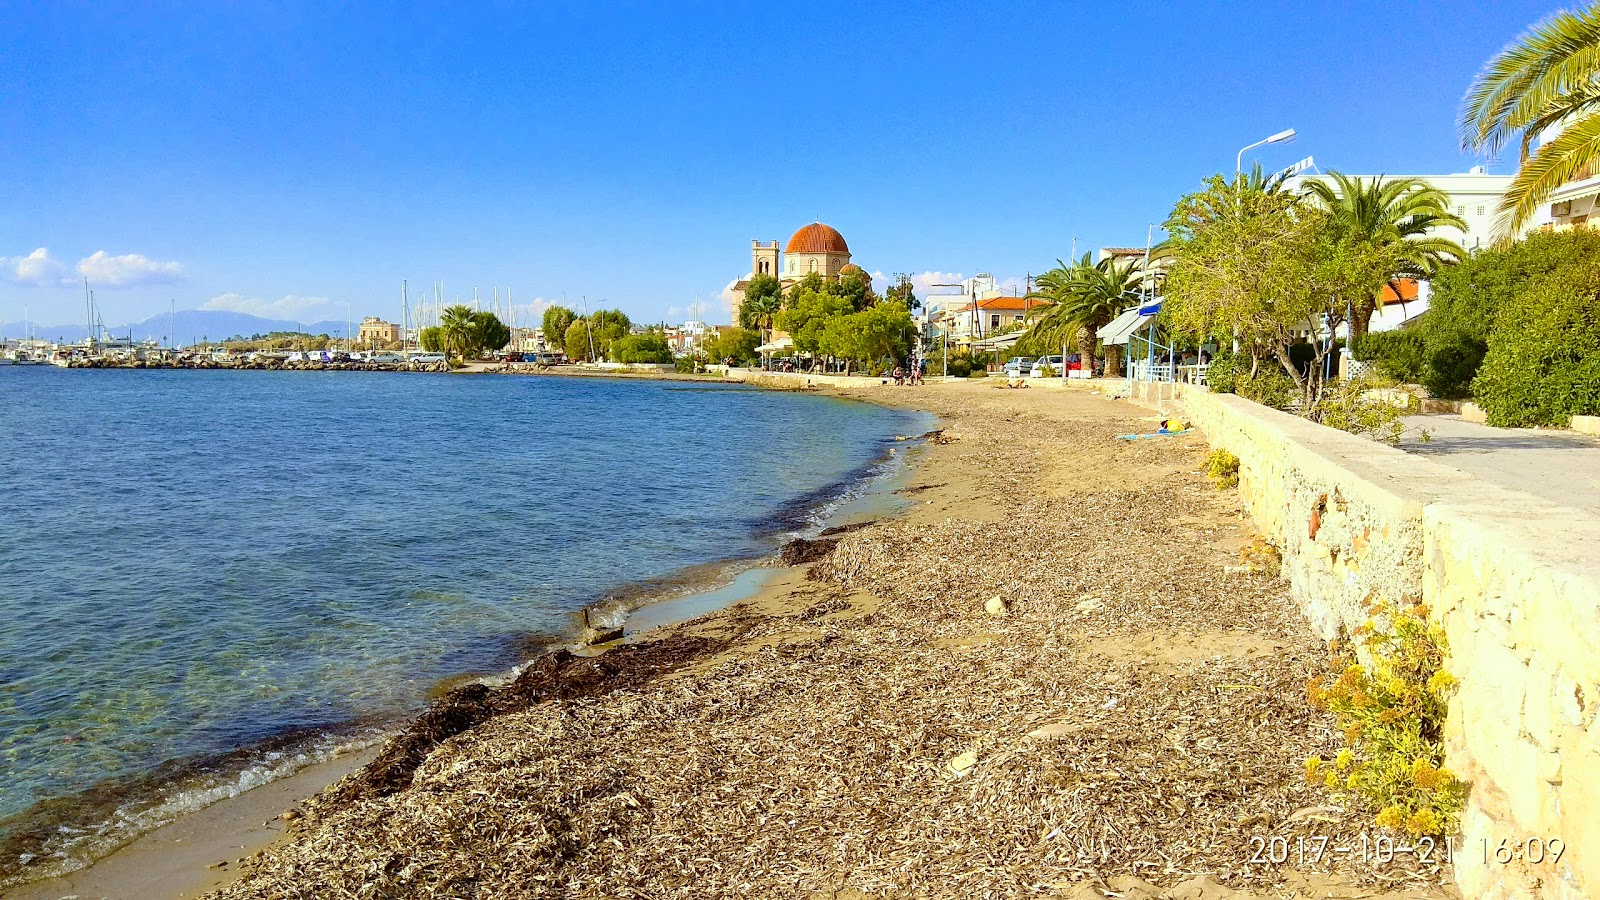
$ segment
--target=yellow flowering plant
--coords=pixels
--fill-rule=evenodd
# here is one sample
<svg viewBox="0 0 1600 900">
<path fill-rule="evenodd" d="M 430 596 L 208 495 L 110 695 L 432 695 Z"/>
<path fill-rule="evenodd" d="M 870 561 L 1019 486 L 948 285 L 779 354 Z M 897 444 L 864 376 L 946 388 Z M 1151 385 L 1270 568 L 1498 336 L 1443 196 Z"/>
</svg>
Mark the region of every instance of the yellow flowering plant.
<svg viewBox="0 0 1600 900">
<path fill-rule="evenodd" d="M 1305 761 L 1306 781 L 1320 784 L 1339 798 L 1357 797 L 1376 811 L 1375 824 L 1419 836 L 1454 832 L 1465 797 L 1465 786 L 1444 767 L 1443 729 L 1448 701 L 1457 684 L 1444 666 L 1448 648 L 1443 633 L 1428 623 L 1426 608 L 1417 603 L 1404 608 L 1382 601 L 1370 608 L 1372 617 L 1352 635 L 1368 652 L 1370 667 L 1344 657 L 1336 659 L 1334 672 L 1308 682 L 1309 699 L 1314 706 L 1331 711 L 1348 744 L 1331 761 L 1313 757 Z"/>
</svg>

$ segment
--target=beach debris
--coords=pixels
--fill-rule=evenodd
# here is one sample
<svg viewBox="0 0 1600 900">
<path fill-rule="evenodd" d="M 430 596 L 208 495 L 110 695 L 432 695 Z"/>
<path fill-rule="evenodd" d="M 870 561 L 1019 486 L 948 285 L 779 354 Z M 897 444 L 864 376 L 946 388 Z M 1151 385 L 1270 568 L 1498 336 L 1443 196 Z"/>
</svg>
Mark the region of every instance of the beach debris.
<svg viewBox="0 0 1600 900">
<path fill-rule="evenodd" d="M 811 563 L 822 559 L 831 553 L 839 542 L 835 539 L 822 538 L 816 539 L 795 538 L 782 546 L 780 553 L 780 562 L 786 566 L 795 566 Z"/>
<path fill-rule="evenodd" d="M 877 520 L 868 520 L 837 526 L 833 526 L 825 528 L 821 531 L 819 536 L 824 537 L 836 536 L 853 532 L 869 527 L 877 523 Z"/>
<path fill-rule="evenodd" d="M 1047 740 L 1079 733 L 1085 731 L 1087 726 L 1079 723 L 1070 723 L 1062 722 L 1043 726 L 1027 733 L 1026 737 L 1036 740 Z"/>
<path fill-rule="evenodd" d="M 1091 593 L 1079 595 L 1075 606 L 1075 610 L 1080 613 L 1088 613 L 1097 611 L 1103 608 L 1105 604 L 1100 597 Z"/>
<path fill-rule="evenodd" d="M 302 817 L 302 812 L 297 809 L 289 809 L 280 814 L 278 818 L 285 822 L 293 821 Z"/>
<path fill-rule="evenodd" d="M 999 617 L 1005 617 L 1009 614 L 1010 604 L 1002 596 L 997 594 L 986 601 L 985 606 L 986 613 L 992 616 Z"/>
</svg>

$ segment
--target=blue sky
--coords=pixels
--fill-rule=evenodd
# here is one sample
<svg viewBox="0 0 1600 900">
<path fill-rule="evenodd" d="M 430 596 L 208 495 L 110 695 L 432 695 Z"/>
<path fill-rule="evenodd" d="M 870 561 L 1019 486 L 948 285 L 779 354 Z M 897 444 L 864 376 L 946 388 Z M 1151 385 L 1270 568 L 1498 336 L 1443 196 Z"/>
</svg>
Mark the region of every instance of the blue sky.
<svg viewBox="0 0 1600 900">
<path fill-rule="evenodd" d="M 1545 3 L 1143 4 L 965 4 L 760 4 L 756 3 L 415 5 L 401 12 L 374 5 L 10 5 L 0 49 L 0 93 L 7 99 L 0 149 L 0 317 L 14 335 L 25 305 L 34 320 L 56 325 L 81 319 L 83 271 L 89 274 L 108 325 L 178 308 L 230 308 L 301 321 L 398 312 L 401 279 L 422 293 L 442 279 L 450 296 L 508 288 L 523 309 L 561 298 L 620 307 L 638 319 L 683 319 L 698 296 L 712 321 L 727 321 L 722 291 L 749 267 L 749 240 L 779 240 L 816 218 L 840 228 L 863 267 L 939 280 L 985 270 L 1009 278 L 1043 270 L 1077 246 L 1135 245 L 1202 176 L 1231 167 L 1240 146 L 1290 126 L 1298 141 L 1257 152 L 1270 168 L 1313 154 L 1322 169 L 1413 174 L 1459 172 L 1480 161 L 1460 155 L 1454 120 L 1469 79 L 1493 52 L 1556 7 Z"/>
</svg>

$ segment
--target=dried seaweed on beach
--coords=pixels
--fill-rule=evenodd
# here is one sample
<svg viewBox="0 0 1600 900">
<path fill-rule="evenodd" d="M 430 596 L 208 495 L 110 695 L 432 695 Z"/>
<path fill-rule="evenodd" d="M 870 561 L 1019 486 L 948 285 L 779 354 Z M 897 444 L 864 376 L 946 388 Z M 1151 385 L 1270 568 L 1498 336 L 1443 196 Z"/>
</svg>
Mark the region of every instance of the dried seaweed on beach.
<svg viewBox="0 0 1600 900">
<path fill-rule="evenodd" d="M 1356 835 L 1366 819 L 1361 811 L 1336 807 L 1302 778 L 1301 760 L 1334 747 L 1332 722 L 1305 702 L 1303 682 L 1329 658 L 1278 579 L 1231 565 L 1251 536 L 1233 500 L 1198 475 L 1204 444 L 1192 435 L 1161 444 L 1112 440 L 1138 424 L 1139 410 L 1074 393 L 984 391 L 962 387 L 913 395 L 961 431 L 961 441 L 930 448 L 919 477 L 932 484 L 906 515 L 846 533 L 783 593 L 688 624 L 658 641 L 588 659 L 552 656 L 519 678 L 509 693 L 469 694 L 416 737 L 313 803 L 305 826 L 218 897 L 739 898 L 1247 897 L 1354 890 L 1367 897 L 1447 897 L 1438 866 L 1329 861 L 1296 870 L 1252 860 L 1252 838 Z M 457 729 L 485 706 L 492 714 Z"/>
</svg>

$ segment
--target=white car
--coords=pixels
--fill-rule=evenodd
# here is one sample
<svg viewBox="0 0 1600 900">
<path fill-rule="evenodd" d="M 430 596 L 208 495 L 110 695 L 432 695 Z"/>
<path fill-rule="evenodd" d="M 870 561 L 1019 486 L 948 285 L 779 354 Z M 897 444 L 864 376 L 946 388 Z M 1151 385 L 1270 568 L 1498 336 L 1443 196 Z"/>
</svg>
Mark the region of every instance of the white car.
<svg viewBox="0 0 1600 900">
<path fill-rule="evenodd" d="M 1010 358 L 1004 365 L 1002 370 L 1007 377 L 1021 377 L 1030 372 L 1034 364 L 1031 358 L 1023 356 Z"/>
<path fill-rule="evenodd" d="M 444 353 L 432 352 L 413 353 L 410 358 L 410 362 L 415 365 L 432 365 L 447 362 L 447 358 Z"/>
<path fill-rule="evenodd" d="M 1060 377 L 1064 358 L 1058 354 L 1039 358 L 1034 364 L 1030 372 L 1030 377 L 1043 377 L 1047 376 L 1046 366 L 1050 377 Z"/>
<path fill-rule="evenodd" d="M 392 365 L 403 364 L 407 361 L 404 356 L 397 352 L 376 352 L 368 355 L 366 361 L 371 363 Z"/>
</svg>

